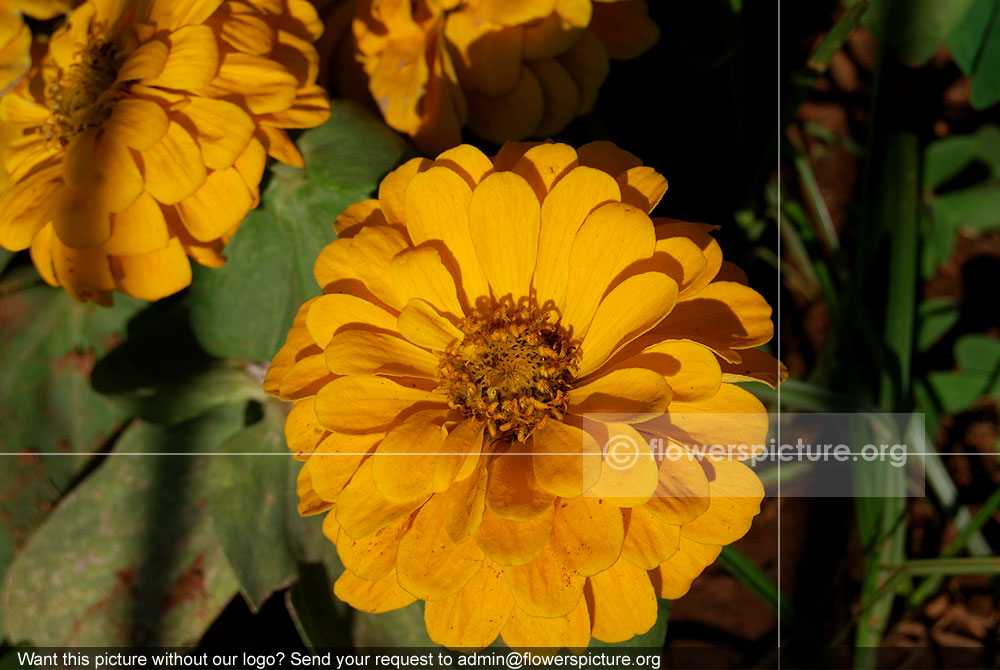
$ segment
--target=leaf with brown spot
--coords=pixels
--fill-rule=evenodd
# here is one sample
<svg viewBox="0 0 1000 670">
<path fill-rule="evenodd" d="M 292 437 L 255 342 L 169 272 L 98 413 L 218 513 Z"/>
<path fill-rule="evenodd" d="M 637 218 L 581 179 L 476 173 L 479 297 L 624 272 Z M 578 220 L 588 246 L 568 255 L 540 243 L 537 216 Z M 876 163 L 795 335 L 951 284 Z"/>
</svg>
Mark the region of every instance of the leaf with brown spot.
<svg viewBox="0 0 1000 670">
<path fill-rule="evenodd" d="M 1 603 L 11 640 L 29 641 L 39 646 L 182 646 L 195 644 L 237 591 L 237 583 L 214 532 L 208 512 L 208 491 L 213 485 L 208 473 L 211 456 L 203 455 L 243 427 L 244 407 L 232 405 L 216 408 L 198 419 L 167 428 L 138 422 L 128 427 L 106 461 L 69 493 L 33 534 L 10 566 Z M 184 452 L 184 456 L 115 456 L 120 452 Z"/>
</svg>

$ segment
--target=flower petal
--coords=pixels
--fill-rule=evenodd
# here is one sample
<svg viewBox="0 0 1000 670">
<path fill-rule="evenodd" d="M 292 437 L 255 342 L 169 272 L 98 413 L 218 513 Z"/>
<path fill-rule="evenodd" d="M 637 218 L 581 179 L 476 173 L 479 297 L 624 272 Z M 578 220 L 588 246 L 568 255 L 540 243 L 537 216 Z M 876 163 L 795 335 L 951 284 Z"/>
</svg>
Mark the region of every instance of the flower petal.
<svg viewBox="0 0 1000 670">
<path fill-rule="evenodd" d="M 238 106 L 230 102 L 196 96 L 190 98 L 181 111 L 182 115 L 190 120 L 194 138 L 201 148 L 204 162 L 207 167 L 214 170 L 223 170 L 230 167 L 246 148 L 254 134 L 255 124 L 249 115 Z"/>
<path fill-rule="evenodd" d="M 572 389 L 568 395 L 570 413 L 577 415 L 595 414 L 597 418 L 609 421 L 631 423 L 649 420 L 663 413 L 670 403 L 672 395 L 670 387 L 661 375 L 651 370 L 636 368 L 625 368 L 612 371 L 587 384 Z"/>
<path fill-rule="evenodd" d="M 253 197 L 238 171 L 233 168 L 217 170 L 208 174 L 205 183 L 196 191 L 177 205 L 186 229 L 199 242 L 209 242 L 222 237 L 240 223 L 253 204 Z"/>
<path fill-rule="evenodd" d="M 788 376 L 787 368 L 778 359 L 763 351 L 756 349 L 746 349 L 739 351 L 742 359 L 740 363 L 723 363 L 721 367 L 722 375 L 722 381 L 730 383 L 757 381 L 765 383 L 772 388 L 776 388 L 779 382 L 785 381 Z"/>
<path fill-rule="evenodd" d="M 654 327 L 673 307 L 677 300 L 678 290 L 676 282 L 665 275 L 655 272 L 647 272 L 629 277 L 609 292 L 598 306 L 591 326 L 580 347 L 581 355 L 579 366 L 579 376 L 585 376 L 599 368 L 616 353 L 637 337 Z"/>
<path fill-rule="evenodd" d="M 434 162 L 435 167 L 445 167 L 457 173 L 465 179 L 470 188 L 474 188 L 486 176 L 494 171 L 494 166 L 491 160 L 479 149 L 469 144 L 463 144 L 447 150 L 437 156 Z"/>
<path fill-rule="evenodd" d="M 139 98 L 126 98 L 116 103 L 110 116 L 104 124 L 105 133 L 114 137 L 126 146 L 139 151 L 146 151 L 156 144 L 167 133 L 169 120 L 162 106 L 155 102 Z"/>
<path fill-rule="evenodd" d="M 648 213 L 652 212 L 667 190 L 668 186 L 667 180 L 652 168 L 645 166 L 638 166 L 629 169 L 625 172 L 618 175 L 617 180 L 622 190 L 622 202 L 638 207 Z"/>
<path fill-rule="evenodd" d="M 704 571 L 707 566 L 712 564 L 721 552 L 722 546 L 703 545 L 688 539 L 681 535 L 677 551 L 666 561 L 657 568 L 649 573 L 656 591 L 660 597 L 670 599 L 678 599 L 687 593 L 693 580 Z"/>
<path fill-rule="evenodd" d="M 758 477 L 749 467 L 735 460 L 722 458 L 711 458 L 707 461 L 714 475 L 709 478 L 711 501 L 708 509 L 696 519 L 681 526 L 681 535 L 696 542 L 707 544 L 729 544 L 743 537 L 749 529 L 753 519 L 760 511 L 760 504 L 764 494 L 764 489 Z"/>
<path fill-rule="evenodd" d="M 555 184 L 559 181 L 578 165 L 576 152 L 572 147 L 566 144 L 549 142 L 537 145 L 525 151 L 523 156 L 516 162 L 511 171 L 523 177 L 532 187 L 543 206 L 546 197 Z M 582 225 L 583 216 L 579 220 Z M 542 220 L 546 219 L 542 214 Z"/>
<path fill-rule="evenodd" d="M 475 534 L 475 540 L 484 553 L 499 565 L 508 566 L 523 565 L 530 562 L 541 553 L 549 539 L 555 510 L 550 506 L 547 511 L 530 520 L 522 521 L 514 521 L 503 519 L 491 513 L 488 509 L 484 512 L 481 524 Z"/>
<path fill-rule="evenodd" d="M 333 502 L 337 500 L 360 466 L 370 455 L 384 437 L 383 433 L 348 435 L 340 433 L 329 433 L 324 431 L 326 437 L 315 446 L 306 463 L 315 491 L 320 498 Z"/>
<path fill-rule="evenodd" d="M 168 43 L 168 56 L 162 70 L 155 78 L 143 81 L 146 85 L 169 89 L 189 90 L 201 88 L 211 83 L 219 68 L 220 55 L 217 40 L 211 28 L 206 25 L 188 25 L 170 33 L 167 37 Z M 251 78 L 243 81 L 256 81 Z"/>
<path fill-rule="evenodd" d="M 576 167 L 555 184 L 542 203 L 538 255 L 533 283 L 540 303 L 544 304 L 550 300 L 558 310 L 564 308 L 569 279 L 570 257 L 574 238 L 588 216 L 601 205 L 620 201 L 620 191 L 613 179 L 605 173 L 589 167 Z"/>
<path fill-rule="evenodd" d="M 488 285 L 478 262 L 469 226 L 469 204 L 473 193 L 464 178 L 447 167 L 433 167 L 414 176 L 406 189 L 405 204 L 405 218 L 408 232 L 415 247 L 429 244 L 439 250 L 442 260 L 451 272 L 457 287 L 459 297 L 466 308 L 474 306 L 476 299 L 489 294 Z"/>
<path fill-rule="evenodd" d="M 419 413 L 388 432 L 377 448 L 372 458 L 372 476 L 376 486 L 387 499 L 394 502 L 404 502 L 425 498 L 432 493 L 437 455 L 444 443 L 446 435 L 444 428 L 434 419 L 440 415 L 432 411 Z"/>
<path fill-rule="evenodd" d="M 381 333 L 353 329 L 342 330 L 333 336 L 326 349 L 326 363 L 329 370 L 339 375 L 379 375 L 437 379 L 438 358 L 425 350 L 420 348 L 397 336 Z"/>
<path fill-rule="evenodd" d="M 658 335 L 673 339 L 687 339 L 702 343 L 714 349 L 746 349 L 759 346 L 769 341 L 773 336 L 772 309 L 759 293 L 745 286 L 732 282 L 716 282 L 708 285 L 692 298 L 679 302 L 670 315 L 653 331 Z"/>
<path fill-rule="evenodd" d="M 390 574 L 395 568 L 398 547 L 401 539 L 410 528 L 413 521 L 412 516 L 406 516 L 370 535 L 356 541 L 345 534 L 339 534 L 336 543 L 336 549 L 339 557 L 347 571 L 364 580 L 378 580 Z"/>
<path fill-rule="evenodd" d="M 591 435 L 578 428 L 554 419 L 549 419 L 536 428 L 525 444 L 531 452 L 535 478 L 543 489 L 556 496 L 575 497 L 590 489 L 598 480 L 601 472 L 601 449 Z"/>
<path fill-rule="evenodd" d="M 558 500 L 556 504 L 556 512 L 549 546 L 560 563 L 575 572 L 584 575 L 594 575 L 611 567 L 620 556 L 624 539 L 624 525 L 621 509 L 596 498 L 582 497 Z"/>
<path fill-rule="evenodd" d="M 433 307 L 423 300 L 411 299 L 406 306 L 400 313 L 396 325 L 399 331 L 406 339 L 415 344 L 436 351 L 446 351 L 451 344 L 462 340 L 463 336 L 462 332 L 447 319 L 440 315 Z"/>
<path fill-rule="evenodd" d="M 472 241 L 481 266 L 496 299 L 509 295 L 516 301 L 529 294 L 531 278 L 535 268 L 540 222 L 540 205 L 531 186 L 521 177 L 511 172 L 497 172 L 486 177 L 473 193 L 469 205 L 469 225 Z"/>
<path fill-rule="evenodd" d="M 570 328 L 574 337 L 581 338 L 585 336 L 600 302 L 621 273 L 638 261 L 649 259 L 654 252 L 655 236 L 652 224 L 644 212 L 631 206 L 618 203 L 610 203 L 596 209 L 587 218 L 575 237 L 570 257 L 566 306 L 561 322 Z"/>
<path fill-rule="evenodd" d="M 384 309 L 368 301 L 349 294 L 331 294 L 321 296 L 313 303 L 306 316 L 306 326 L 315 343 L 324 350 L 334 335 L 349 325 L 356 329 L 366 328 L 375 331 L 395 332 L 397 319 Z"/>
<path fill-rule="evenodd" d="M 622 552 L 622 556 L 634 565 L 645 570 L 655 569 L 677 551 L 681 535 L 679 526 L 667 524 L 646 509 L 635 507 L 626 516 L 626 531 Z"/>
<path fill-rule="evenodd" d="M 502 518 L 517 521 L 525 521 L 544 513 L 552 504 L 555 497 L 540 487 L 533 470 L 532 457 L 528 455 L 503 453 L 496 456 L 489 468 L 489 480 L 486 493 L 486 504 L 493 513 Z M 511 450 L 519 449 L 517 445 L 512 445 Z"/>
<path fill-rule="evenodd" d="M 207 175 L 199 148 L 188 132 L 175 122 L 171 122 L 166 133 L 157 144 L 141 154 L 141 169 L 146 190 L 162 204 L 175 204 L 190 196 L 205 183 Z"/>
<path fill-rule="evenodd" d="M 509 590 L 502 574 L 503 570 L 486 558 L 479 570 L 459 592 L 446 599 L 426 603 L 424 613 L 425 622 L 428 634 L 435 643 L 455 649 L 477 649 L 485 647 L 494 641 L 509 619 L 514 606 Z"/>
<path fill-rule="evenodd" d="M 362 376 L 347 376 L 332 380 L 317 393 L 316 404 L 317 417 L 324 426 L 331 430 L 349 433 L 365 433 L 388 429 L 415 412 L 427 409 L 448 408 L 443 395 L 405 386 L 382 377 Z"/>
<path fill-rule="evenodd" d="M 192 273 L 189 259 L 178 239 L 173 237 L 165 248 L 159 250 L 137 255 L 126 255 L 115 257 L 114 264 L 117 270 L 116 283 L 118 290 L 143 300 L 157 300 L 173 294 L 187 287 L 191 283 Z"/>
<path fill-rule="evenodd" d="M 700 344 L 685 340 L 667 340 L 647 346 L 639 353 L 615 362 L 614 367 L 631 368 L 648 368 L 663 375 L 671 387 L 673 394 L 673 402 L 693 402 L 711 398 L 718 393 L 722 380 L 722 372 L 717 358 L 711 350 Z"/>
<path fill-rule="evenodd" d="M 471 538 L 458 545 L 452 541 L 445 528 L 446 517 L 445 510 L 447 502 L 436 495 L 424 505 L 417 514 L 410 529 L 400 542 L 396 563 L 399 582 L 403 588 L 423 600 L 440 600 L 458 593 L 479 570 L 483 559 L 483 553 Z"/>
<path fill-rule="evenodd" d="M 413 512 L 423 504 L 424 500 L 411 501 L 404 503 L 394 503 L 385 498 L 378 490 L 372 477 L 372 460 L 368 459 L 362 463 L 351 480 L 338 497 L 338 503 L 336 507 L 336 519 L 342 530 L 355 540 L 369 535 Z"/>
<path fill-rule="evenodd" d="M 665 523 L 678 526 L 693 520 L 705 512 L 710 506 L 710 491 L 708 479 L 697 457 L 681 446 L 670 444 L 665 451 L 664 456 L 659 464 L 659 483 L 653 495 L 644 507 Z"/>
<path fill-rule="evenodd" d="M 334 591 L 337 597 L 354 608 L 368 613 L 382 613 L 402 608 L 417 599 L 400 587 L 394 571 L 378 580 L 372 581 L 362 579 L 345 570 L 337 580 L 334 586 Z"/>
<path fill-rule="evenodd" d="M 621 642 L 648 631 L 656 622 L 658 615 L 657 599 L 648 574 L 627 561 L 618 561 L 613 567 L 589 578 L 585 592 L 592 621 L 592 636 L 608 643 Z"/>
<path fill-rule="evenodd" d="M 586 581 L 586 577 L 575 573 L 560 563 L 550 548 L 546 547 L 535 559 L 525 565 L 504 568 L 504 575 L 517 608 L 532 616 L 547 617 L 562 617 L 575 610 L 581 599 Z"/>
<path fill-rule="evenodd" d="M 541 647 L 556 648 L 565 646 L 575 652 L 587 648 L 591 637 L 590 619 L 585 598 L 580 598 L 575 608 L 568 615 L 555 617 L 536 617 L 526 614 L 519 607 L 515 607 L 511 617 L 501 634 L 505 644 L 515 650 L 531 650 Z"/>
<path fill-rule="evenodd" d="M 404 303 L 413 298 L 422 298 L 433 306 L 438 311 L 458 318 L 464 313 L 458 299 L 454 280 L 444 264 L 438 251 L 433 246 L 415 249 L 407 249 L 394 256 L 390 264 L 390 270 L 394 288 Z"/>
</svg>

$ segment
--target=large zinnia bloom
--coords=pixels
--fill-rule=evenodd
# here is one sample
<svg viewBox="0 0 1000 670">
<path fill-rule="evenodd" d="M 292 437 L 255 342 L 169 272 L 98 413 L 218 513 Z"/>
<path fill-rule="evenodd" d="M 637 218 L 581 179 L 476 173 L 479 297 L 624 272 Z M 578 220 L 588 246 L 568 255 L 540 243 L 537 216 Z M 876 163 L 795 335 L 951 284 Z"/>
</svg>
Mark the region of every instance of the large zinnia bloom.
<svg viewBox="0 0 1000 670">
<path fill-rule="evenodd" d="M 305 463 L 298 480 L 302 514 L 327 513 L 324 526 L 347 568 L 334 587 L 338 596 L 358 609 L 382 613 L 424 599 L 427 630 L 434 641 L 451 647 L 482 648 L 501 634 L 508 645 L 585 647 L 592 637 L 615 643 L 649 630 L 657 618 L 656 597 L 678 598 L 725 545 L 744 535 L 758 511 L 764 490 L 750 468 L 731 458 L 639 460 L 627 469 L 603 459 L 600 445 L 618 437 L 637 445 L 652 433 L 681 451 L 697 444 L 762 444 L 767 426 L 763 405 L 733 382 L 757 380 L 777 384 L 780 365 L 755 348 L 772 337 L 769 306 L 736 268 L 725 263 L 708 225 L 648 217 L 666 189 L 666 180 L 630 154 L 604 142 L 575 149 L 563 144 L 507 144 L 493 160 L 467 144 L 447 151 L 434 160 L 413 159 L 384 178 L 376 198 L 351 206 L 334 223 L 340 238 L 320 252 L 314 272 L 324 294 L 304 304 L 267 374 L 265 389 L 294 404 L 285 427 L 290 449 Z"/>
<path fill-rule="evenodd" d="M 498 143 L 530 137 L 545 138 L 563 129 L 573 118 L 590 111 L 609 69 L 609 59 L 635 58 L 657 41 L 660 32 L 647 15 L 645 0 L 596 1 L 588 0 L 536 0 L 512 2 L 504 0 L 357 0 L 355 14 L 340 54 L 339 85 L 356 96 L 356 89 L 365 87 L 391 127 L 412 136 L 420 148 L 432 154 L 460 143 L 462 125 L 467 125 L 479 136 Z M 351 63 L 360 65 L 361 73 L 352 70 Z"/>
<path fill-rule="evenodd" d="M 315 84 L 319 60 L 312 43 L 323 30 L 313 7 L 305 0 L 169 0 L 90 0 L 73 11 L 67 25 L 53 34 L 46 55 L 25 82 L 0 100 L 0 121 L 19 130 L 2 155 L 10 180 L 0 199 L 0 244 L 14 251 L 29 248 L 40 273 L 52 285 L 61 285 L 77 299 L 108 303 L 114 290 L 155 300 L 186 287 L 192 278 L 189 257 L 213 267 L 224 263 L 221 249 L 259 198 L 258 188 L 268 154 L 288 163 L 301 164 L 301 157 L 283 129 L 316 126 L 328 117 L 329 105 L 323 90 Z"/>
</svg>

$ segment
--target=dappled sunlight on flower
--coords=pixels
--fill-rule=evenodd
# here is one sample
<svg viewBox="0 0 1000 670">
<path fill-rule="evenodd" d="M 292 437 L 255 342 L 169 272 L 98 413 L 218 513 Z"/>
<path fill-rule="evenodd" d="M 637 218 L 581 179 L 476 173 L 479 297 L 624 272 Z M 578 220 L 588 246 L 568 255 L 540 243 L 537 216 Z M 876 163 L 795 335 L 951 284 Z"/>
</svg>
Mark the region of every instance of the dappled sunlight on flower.
<svg viewBox="0 0 1000 670">
<path fill-rule="evenodd" d="M 563 129 L 572 119 L 590 111 L 609 69 L 609 59 L 632 59 L 653 46 L 660 32 L 648 17 L 645 0 L 627 0 L 608 3 L 589 0 L 540 0 L 532 2 L 504 2 L 493 0 L 394 2 L 359 1 L 336 6 L 327 21 L 331 29 L 345 33 L 333 66 L 334 80 L 345 94 L 373 99 L 389 126 L 410 135 L 425 152 L 436 153 L 461 142 L 461 127 L 467 125 L 479 136 L 494 142 L 551 136 Z M 349 25 L 344 14 L 354 4 L 354 18 Z"/>
<path fill-rule="evenodd" d="M 770 307 L 725 264 L 711 226 L 648 216 L 666 190 L 666 181 L 634 156 L 604 141 L 574 149 L 564 144 L 506 144 L 492 160 L 468 144 L 402 165 L 383 180 L 377 198 L 352 205 L 335 220 L 339 239 L 322 250 L 313 269 L 324 294 L 305 303 L 268 371 L 264 389 L 294 404 L 285 427 L 289 447 L 304 464 L 298 479 L 301 514 L 326 514 L 324 527 L 347 569 L 334 588 L 339 597 L 364 612 L 385 612 L 424 599 L 427 631 L 435 642 L 455 648 L 483 648 L 500 635 L 508 645 L 586 647 L 592 638 L 614 643 L 644 633 L 657 619 L 656 597 L 679 598 L 725 545 L 744 535 L 757 511 L 764 491 L 752 470 L 735 460 L 686 458 L 639 466 L 625 473 L 603 459 L 601 446 L 617 435 L 641 442 L 646 422 L 673 413 L 722 412 L 746 416 L 746 441 L 763 440 L 767 420 L 761 402 L 734 383 L 754 379 L 775 385 L 783 372 L 776 359 L 754 349 L 772 338 Z"/>
<path fill-rule="evenodd" d="M 206 266 L 220 266 L 225 260 L 221 250 L 259 199 L 259 186 L 267 156 L 299 166 L 303 160 L 283 129 L 316 126 L 330 114 L 326 93 L 316 84 L 318 57 L 313 45 L 323 28 L 312 6 L 304 0 L 225 2 L 126 0 L 108 2 L 92 0 L 75 8 L 66 25 L 53 34 L 44 57 L 23 84 L 0 100 L 0 124 L 17 129 L 2 155 L 9 182 L 0 199 L 0 244 L 11 250 L 31 249 L 32 259 L 47 283 L 63 286 L 74 298 L 108 304 L 114 290 L 145 299 L 158 299 L 187 287 L 191 278 L 189 257 Z"/>
</svg>

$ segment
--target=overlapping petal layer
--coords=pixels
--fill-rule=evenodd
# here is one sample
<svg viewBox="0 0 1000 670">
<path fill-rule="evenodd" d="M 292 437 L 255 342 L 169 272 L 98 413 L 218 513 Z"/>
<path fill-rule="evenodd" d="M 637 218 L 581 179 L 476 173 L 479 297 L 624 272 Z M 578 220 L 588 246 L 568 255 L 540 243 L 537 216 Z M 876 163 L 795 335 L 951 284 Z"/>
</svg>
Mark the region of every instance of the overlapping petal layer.
<svg viewBox="0 0 1000 670">
<path fill-rule="evenodd" d="M 88 1 L 73 10 L 67 24 L 52 35 L 46 53 L 22 85 L 0 99 L 0 125 L 7 140 L 2 162 L 10 178 L 0 197 L 0 244 L 12 250 L 28 249 L 42 276 L 52 285 L 61 285 L 75 298 L 108 304 L 114 290 L 145 299 L 158 299 L 188 286 L 191 275 L 189 257 L 209 267 L 224 263 L 223 247 L 259 199 L 258 187 L 268 155 L 298 165 L 303 160 L 283 129 L 317 126 L 328 116 L 329 104 L 316 82 L 319 56 L 312 45 L 324 28 L 307 0 L 226 0 L 161 2 L 152 0 Z"/>
<path fill-rule="evenodd" d="M 331 30 L 344 33 L 332 67 L 336 85 L 346 94 L 374 100 L 389 126 L 408 134 L 428 153 L 436 153 L 459 143 L 461 126 L 467 125 L 481 137 L 498 143 L 530 137 L 547 137 L 560 131 L 574 118 L 590 111 L 609 69 L 609 59 L 632 59 L 654 45 L 660 32 L 648 15 L 645 0 L 533 0 L 529 2 L 502 2 L 494 0 L 387 2 L 356 0 L 353 21 L 344 15 L 350 7 L 338 6 L 326 21 Z"/>
<path fill-rule="evenodd" d="M 304 304 L 268 372 L 265 389 L 295 403 L 285 428 L 289 447 L 305 464 L 299 486 L 303 513 L 326 513 L 325 528 L 348 569 L 336 584 L 336 594 L 356 608 L 379 613 L 424 599 L 427 630 L 436 643 L 478 649 L 501 635 L 508 646 L 586 646 L 591 638 L 614 642 L 645 632 L 656 622 L 656 597 L 679 598 L 724 546 L 746 534 L 764 493 L 753 471 L 734 459 L 695 456 L 688 442 L 667 433 L 680 458 L 640 458 L 624 469 L 610 450 L 613 439 L 639 444 L 664 416 L 707 444 L 761 440 L 767 423 L 763 406 L 734 382 L 778 382 L 784 372 L 777 360 L 754 349 L 771 338 L 770 309 L 758 293 L 719 274 L 723 262 L 709 226 L 648 216 L 666 188 L 662 177 L 610 143 L 593 143 L 576 150 L 563 144 L 506 144 L 494 159 L 464 144 L 433 159 L 413 159 L 385 177 L 377 198 L 349 207 L 333 224 L 341 237 L 321 251 L 314 273 L 325 294 Z"/>
</svg>

